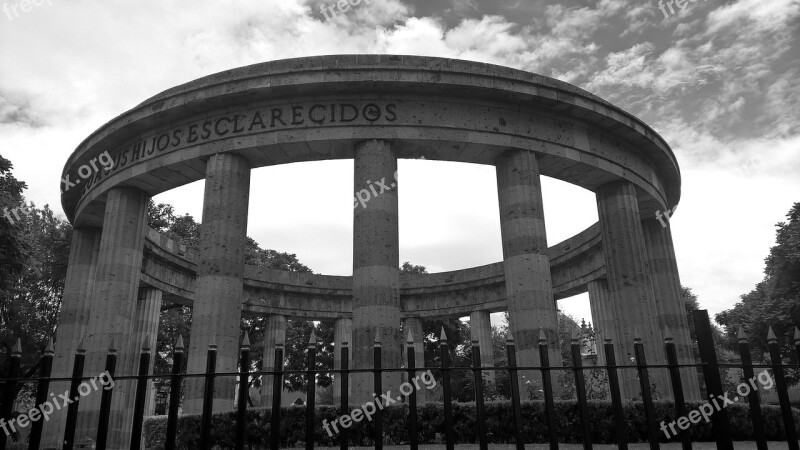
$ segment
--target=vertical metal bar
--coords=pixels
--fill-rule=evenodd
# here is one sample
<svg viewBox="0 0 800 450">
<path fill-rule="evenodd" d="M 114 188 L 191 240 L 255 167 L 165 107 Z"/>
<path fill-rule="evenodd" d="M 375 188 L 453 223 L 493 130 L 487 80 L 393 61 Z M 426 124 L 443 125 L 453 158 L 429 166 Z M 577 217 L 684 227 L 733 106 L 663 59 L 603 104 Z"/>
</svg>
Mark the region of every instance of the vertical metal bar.
<svg viewBox="0 0 800 450">
<path fill-rule="evenodd" d="M 782 414 L 787 443 L 790 450 L 799 450 L 798 440 L 791 409 L 791 404 L 788 395 L 787 383 L 786 383 L 778 341 L 771 327 L 769 327 L 768 344 L 771 362 L 771 366 L 775 379 L 775 383 Z"/>
<path fill-rule="evenodd" d="M 453 420 L 452 401 L 451 376 L 451 361 L 449 348 L 443 326 L 442 327 L 439 344 L 441 361 L 442 375 L 443 397 L 444 418 L 446 450 L 454 450 Z"/>
<path fill-rule="evenodd" d="M 417 391 L 414 384 L 416 373 L 415 367 L 416 367 L 414 343 L 412 334 L 409 329 L 407 344 L 406 348 L 407 360 L 408 385 L 412 386 L 409 398 L 409 428 L 410 446 L 411 450 L 418 450 L 417 421 Z"/>
<path fill-rule="evenodd" d="M 140 450 L 142 433 L 144 410 L 147 394 L 147 385 L 148 381 L 150 357 L 149 336 L 146 336 L 141 350 L 140 357 L 138 375 L 135 394 L 133 422 L 131 430 L 130 450 Z"/>
<path fill-rule="evenodd" d="M 650 386 L 649 377 L 643 344 L 640 337 L 635 337 L 634 344 L 634 350 L 641 391 L 646 423 L 648 432 L 649 444 L 651 450 L 659 450 L 659 445 L 658 434 L 655 422 L 655 414 Z"/>
<path fill-rule="evenodd" d="M 165 450 L 175 450 L 176 446 L 177 432 L 178 412 L 181 396 L 181 374 L 184 356 L 184 342 L 180 334 L 174 348 L 172 373 L 170 379 L 170 392 L 165 445 Z"/>
<path fill-rule="evenodd" d="M 486 424 L 484 408 L 483 383 L 481 365 L 481 359 L 479 342 L 475 340 L 472 343 L 473 375 L 475 388 L 476 416 L 476 420 L 478 428 L 479 446 L 480 450 L 488 450 L 488 445 Z"/>
<path fill-rule="evenodd" d="M 315 441 L 314 434 L 315 411 L 316 361 L 317 341 L 313 330 L 312 329 L 311 337 L 307 347 L 307 379 L 306 392 L 307 396 L 306 401 L 306 413 L 305 446 L 306 450 L 313 450 Z"/>
<path fill-rule="evenodd" d="M 69 399 L 75 400 L 68 405 L 63 445 L 63 450 L 72 450 L 74 443 L 74 436 L 77 423 L 77 416 L 79 405 L 79 401 L 80 397 L 78 393 L 78 388 L 82 381 L 85 359 L 85 352 L 83 340 L 81 340 L 76 351 L 73 365 L 73 369 L 69 392 Z"/>
<path fill-rule="evenodd" d="M 722 387 L 710 321 L 707 310 L 695 310 L 692 314 L 697 337 L 700 356 L 703 367 L 703 372 L 706 386 L 708 402 L 712 402 L 713 397 L 722 397 Z M 725 408 L 712 413 L 712 425 L 718 450 L 733 450 L 732 440 L 728 418 Z"/>
<path fill-rule="evenodd" d="M 623 410 L 617 370 L 613 342 L 609 337 L 604 340 L 604 354 L 606 362 L 606 368 L 608 376 L 609 386 L 614 416 L 617 447 L 621 450 L 628 450 L 627 439 L 627 428 Z"/>
<path fill-rule="evenodd" d="M 373 375 L 375 392 L 373 393 L 375 397 L 375 402 L 380 402 L 380 396 L 383 390 L 382 383 L 381 365 L 382 351 L 382 347 L 380 337 L 380 329 L 376 330 L 376 335 L 373 350 Z M 382 408 L 378 407 L 375 416 L 374 436 L 373 437 L 375 450 L 382 450 L 383 439 L 382 428 L 383 421 Z"/>
<path fill-rule="evenodd" d="M 518 374 L 515 349 L 515 344 L 510 330 L 508 330 L 506 347 L 511 391 L 512 408 L 514 417 L 515 435 L 515 445 L 517 450 L 525 450 L 525 446 L 522 435 L 522 423 L 521 412 L 520 395 L 518 381 Z"/>
<path fill-rule="evenodd" d="M 2 413 L 0 417 L 5 420 L 10 420 L 13 412 L 13 405 L 16 395 L 16 391 L 17 381 L 12 381 L 6 380 L 3 392 Z M 9 365 L 8 378 L 13 379 L 19 378 L 21 365 L 21 340 L 17 339 L 12 349 Z M 5 450 L 8 437 L 8 433 L 4 432 L 0 434 L 0 449 Z"/>
<path fill-rule="evenodd" d="M 282 375 L 284 362 L 283 355 L 283 345 L 278 343 L 275 350 L 273 382 L 273 389 L 271 415 L 270 438 L 270 450 L 279 450 L 280 446 L 280 417 L 281 397 L 283 385 Z"/>
<path fill-rule="evenodd" d="M 800 328 L 796 327 L 795 326 L 794 336 L 794 340 L 796 355 L 797 353 L 798 362 L 800 365 Z"/>
<path fill-rule="evenodd" d="M 204 389 L 200 435 L 200 450 L 211 450 L 211 420 L 213 412 L 213 400 L 215 388 L 214 389 L 216 366 L 217 344 L 209 344 L 207 355 L 207 362 Z"/>
<path fill-rule="evenodd" d="M 341 366 L 340 401 L 340 415 L 348 414 L 349 406 L 349 351 L 348 342 L 342 342 L 341 355 Z M 340 445 L 340 450 L 347 450 L 348 446 L 348 428 L 342 427 L 339 437 Z"/>
<path fill-rule="evenodd" d="M 754 435 L 758 450 L 767 450 L 768 446 L 765 437 L 763 419 L 760 406 L 760 397 L 757 389 L 753 388 L 748 395 L 748 400 L 750 412 L 750 416 L 754 430 Z M 755 380 L 750 349 L 746 334 L 740 325 L 738 332 L 738 350 L 741 358 L 742 364 L 743 377 L 747 380 Z M 749 389 L 753 386 L 748 386 Z"/>
<path fill-rule="evenodd" d="M 665 333 L 665 350 L 673 392 L 674 393 L 676 417 L 686 417 L 686 412 L 685 401 L 680 374 L 675 344 L 668 330 Z M 692 450 L 691 437 L 687 430 L 681 430 L 679 427 L 678 431 L 681 441 L 683 450 Z"/>
<path fill-rule="evenodd" d="M 40 381 L 37 384 L 37 390 L 35 406 L 39 406 L 46 402 L 49 388 L 49 379 L 51 373 L 53 358 L 53 346 L 52 339 L 50 339 L 45 349 L 39 374 Z M 41 440 L 41 436 L 43 428 L 44 420 L 38 420 L 32 423 L 31 432 L 29 439 L 29 450 L 38 450 Z"/>
<path fill-rule="evenodd" d="M 98 426 L 97 431 L 96 450 L 104 450 L 106 449 L 111 402 L 113 394 L 113 382 L 112 388 L 107 390 L 103 390 L 101 401 Z M 113 340 L 110 348 L 109 348 L 106 360 L 105 369 L 112 381 L 115 374 L 115 370 L 117 355 L 117 351 L 114 347 Z"/>
<path fill-rule="evenodd" d="M 236 433 L 235 450 L 243 450 L 247 437 L 247 405 L 249 381 L 250 363 L 250 343 L 248 333 L 245 332 L 240 351 L 239 370 L 239 378 L 236 417 Z"/>
<path fill-rule="evenodd" d="M 558 440 L 556 426 L 555 415 L 554 396 L 552 386 L 547 340 L 543 330 L 540 330 L 539 347 L 540 360 L 545 404 L 545 416 L 547 420 L 549 448 L 552 450 L 558 450 Z"/>
<path fill-rule="evenodd" d="M 582 368 L 582 356 L 580 352 L 580 346 L 576 335 L 571 342 L 571 354 L 576 390 L 577 402 L 581 423 L 583 446 L 584 450 L 591 450 L 592 446 L 591 425 L 589 421 L 588 407 L 586 395 L 585 379 Z"/>
</svg>

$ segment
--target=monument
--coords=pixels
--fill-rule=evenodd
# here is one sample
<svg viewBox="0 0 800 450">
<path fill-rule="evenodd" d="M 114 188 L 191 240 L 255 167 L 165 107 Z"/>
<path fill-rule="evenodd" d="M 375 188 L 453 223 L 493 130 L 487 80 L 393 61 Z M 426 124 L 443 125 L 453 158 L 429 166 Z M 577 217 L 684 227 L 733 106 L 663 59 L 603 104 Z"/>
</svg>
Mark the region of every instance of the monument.
<svg viewBox="0 0 800 450">
<path fill-rule="evenodd" d="M 376 329 L 383 346 L 383 367 L 401 367 L 401 323 L 421 337 L 422 320 L 469 315 L 485 361 L 492 362 L 490 313 L 508 310 L 520 366 L 539 366 L 538 339 L 543 330 L 550 345 L 550 361 L 560 361 L 555 301 L 588 291 L 597 335 L 615 341 L 618 362 L 629 364 L 637 324 L 651 364 L 664 362 L 662 329 L 670 327 L 682 363 L 694 363 L 670 229 L 657 222 L 655 214 L 677 204 L 680 197 L 680 171 L 670 147 L 653 129 L 621 109 L 570 84 L 536 74 L 488 64 L 432 57 L 384 55 L 339 55 L 273 61 L 214 74 L 164 91 L 107 123 L 83 141 L 67 160 L 64 177 L 106 151 L 115 163 L 63 192 L 62 204 L 74 231 L 52 376 L 71 376 L 73 354 L 82 338 L 87 352 L 85 374 L 102 373 L 105 354 L 112 344 L 118 351 L 117 374 L 136 374 L 137 355 L 146 335 L 156 339 L 161 302 L 169 301 L 193 307 L 187 373 L 203 373 L 207 344 L 218 345 L 217 371 L 236 372 L 241 314 L 268 315 L 264 368 L 273 368 L 273 344 L 284 341 L 287 318 L 335 319 L 335 344 L 350 342 L 353 368 L 371 368 Z M 282 272 L 243 264 L 251 169 L 263 166 L 332 159 L 354 160 L 353 273 L 351 277 Z M 399 274 L 398 202 L 404 174 L 397 174 L 397 159 L 420 158 L 496 166 L 503 260 L 483 266 L 426 275 Z M 146 205 L 152 196 L 205 178 L 200 250 L 188 249 L 146 227 Z M 540 178 L 543 174 L 596 192 L 599 222 L 561 243 L 547 247 Z M 128 446 L 133 383 L 119 381 L 113 397 L 109 449 Z M 93 436 L 100 396 L 82 399 L 76 441 Z M 183 413 L 199 413 L 202 397 L 202 378 L 187 379 Z M 234 379 L 217 380 L 214 409 L 232 409 Z M 371 376 L 351 376 L 353 404 L 373 396 Z M 45 424 L 50 447 L 58 447 L 64 425 L 63 416 Z M 622 379 L 625 398 L 639 395 L 634 371 L 626 370 Z M 689 398 L 699 394 L 695 374 L 686 371 L 683 381 Z M 399 375 L 385 375 L 384 391 L 399 385 Z M 656 383 L 668 388 L 666 372 L 651 374 Z M 362 203 L 357 194 L 368 186 L 374 195 Z"/>
</svg>

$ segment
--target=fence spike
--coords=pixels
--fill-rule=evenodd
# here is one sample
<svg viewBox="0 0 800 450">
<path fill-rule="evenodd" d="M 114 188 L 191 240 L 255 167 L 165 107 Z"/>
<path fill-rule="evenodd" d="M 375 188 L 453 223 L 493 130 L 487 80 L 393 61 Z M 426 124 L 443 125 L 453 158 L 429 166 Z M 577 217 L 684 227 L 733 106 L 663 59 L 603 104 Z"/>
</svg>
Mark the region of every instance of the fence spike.
<svg viewBox="0 0 800 450">
<path fill-rule="evenodd" d="M 673 338 L 672 333 L 669 327 L 665 325 L 663 333 L 665 343 L 666 342 L 672 342 Z"/>
<path fill-rule="evenodd" d="M 348 343 L 346 340 L 344 341 L 341 342 L 342 347 L 348 347 Z"/>
<path fill-rule="evenodd" d="M 507 330 L 507 335 L 506 340 L 508 344 L 513 344 L 514 342 L 514 340 L 512 332 L 510 328 L 508 329 Z"/>
<path fill-rule="evenodd" d="M 376 332 L 374 340 L 374 346 L 381 346 L 380 327 L 376 327 Z"/>
<path fill-rule="evenodd" d="M 249 332 L 245 331 L 242 343 L 242 350 L 249 350 L 250 346 Z M 313 336 L 313 331 L 312 334 Z"/>
<path fill-rule="evenodd" d="M 575 327 L 572 332 L 571 338 L 571 342 L 574 343 L 578 343 L 581 333 L 581 328 L 577 327 Z"/>
<path fill-rule="evenodd" d="M 150 338 L 150 334 L 148 333 L 147 333 L 143 341 L 143 343 L 141 349 L 145 352 L 149 352 L 151 348 L 150 347 L 149 342 Z"/>
<path fill-rule="evenodd" d="M 184 344 L 183 339 L 181 334 L 179 334 L 177 341 L 174 348 L 174 352 L 177 353 L 183 353 L 184 349 Z"/>
<path fill-rule="evenodd" d="M 771 326 L 769 326 L 767 340 L 768 338 L 768 343 L 777 343 L 778 341 L 776 336 Z"/>
<path fill-rule="evenodd" d="M 641 341 L 641 333 L 638 325 L 634 325 L 633 334 L 634 338 L 634 342 L 639 341 Z"/>
<path fill-rule="evenodd" d="M 82 354 L 86 353 L 85 344 L 85 336 L 81 338 L 76 349 L 76 353 L 81 354 Z"/>
<path fill-rule="evenodd" d="M 414 340 L 411 329 L 408 330 L 407 339 L 407 343 L 410 344 L 414 344 Z"/>
<path fill-rule="evenodd" d="M 308 344 L 309 347 L 318 345 L 317 344 L 317 338 L 315 334 L 315 330 L 313 329 L 312 329 Z"/>
<path fill-rule="evenodd" d="M 440 341 L 447 342 L 447 338 L 444 327 L 442 325 L 441 330 L 440 337 Z"/>
<path fill-rule="evenodd" d="M 796 325 L 794 335 L 794 340 L 796 345 L 800 345 L 800 327 L 799 329 Z"/>
<path fill-rule="evenodd" d="M 543 344 L 547 344 L 547 340 L 546 335 L 543 328 L 540 328 L 539 340 L 539 344 L 541 345 Z"/>
<path fill-rule="evenodd" d="M 44 352 L 45 355 L 50 355 L 51 357 L 54 353 L 54 352 L 53 337 L 49 338 L 46 346 Z"/>
<path fill-rule="evenodd" d="M 739 343 L 747 343 L 747 339 L 748 337 L 742 325 L 739 325 L 737 334 L 737 338 Z"/>
<path fill-rule="evenodd" d="M 114 353 L 114 355 L 117 351 L 114 341 L 114 337 L 112 335 L 111 340 L 108 350 L 108 353 Z"/>
<path fill-rule="evenodd" d="M 22 339 L 18 338 L 12 348 L 12 356 L 16 355 L 20 356 L 22 352 L 21 342 L 21 340 Z"/>
</svg>

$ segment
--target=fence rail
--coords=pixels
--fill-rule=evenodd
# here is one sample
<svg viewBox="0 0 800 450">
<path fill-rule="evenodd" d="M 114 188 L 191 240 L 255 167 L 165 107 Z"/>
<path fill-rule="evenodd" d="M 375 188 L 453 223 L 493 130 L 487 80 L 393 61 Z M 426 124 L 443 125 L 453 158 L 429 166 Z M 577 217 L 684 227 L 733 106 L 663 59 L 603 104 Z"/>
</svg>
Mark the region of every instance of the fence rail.
<svg viewBox="0 0 800 450">
<path fill-rule="evenodd" d="M 538 371 L 542 378 L 546 434 L 550 449 L 559 448 L 556 412 L 551 374 L 556 371 L 570 371 L 574 375 L 581 440 L 585 450 L 592 449 L 592 430 L 584 371 L 589 370 L 605 370 L 614 418 L 614 437 L 618 448 L 627 449 L 628 433 L 620 390 L 619 370 L 634 370 L 637 374 L 650 449 L 659 449 L 659 435 L 648 369 L 662 369 L 668 371 L 674 402 L 675 418 L 692 417 L 693 411 L 687 414 L 680 368 L 691 367 L 702 369 L 708 403 L 726 399 L 720 376 L 720 368 L 742 369 L 743 379 L 750 380 L 754 389 L 748 389 L 747 398 L 754 439 L 759 450 L 767 448 L 759 391 L 753 382 L 755 367 L 771 370 L 780 407 L 783 430 L 790 450 L 800 450 L 788 391 L 785 370 L 800 369 L 800 365 L 782 364 L 778 340 L 770 329 L 768 343 L 771 364 L 753 364 L 746 336 L 741 332 L 738 347 L 741 364 L 723 364 L 718 362 L 711 334 L 711 327 L 707 311 L 701 310 L 693 313 L 701 361 L 696 365 L 679 364 L 675 345 L 668 336 L 663 343 L 667 364 L 647 364 L 641 339 L 634 342 L 634 365 L 618 365 L 614 356 L 614 344 L 607 338 L 604 343 L 605 365 L 583 366 L 579 343 L 575 339 L 570 346 L 572 367 L 553 367 L 548 356 L 546 340 L 543 335 L 539 342 L 540 367 L 517 367 L 515 343 L 509 334 L 507 345 L 508 367 L 483 367 L 478 342 L 472 342 L 472 366 L 452 366 L 449 346 L 443 331 L 439 344 L 441 366 L 423 367 L 417 365 L 412 342 L 408 342 L 406 368 L 381 368 L 382 345 L 376 341 L 373 352 L 373 368 L 352 370 L 348 366 L 349 348 L 346 342 L 340 348 L 342 365 L 340 369 L 318 369 L 316 364 L 317 344 L 314 335 L 307 346 L 306 370 L 283 370 L 284 350 L 280 345 L 275 348 L 274 370 L 251 371 L 249 340 L 246 334 L 239 355 L 239 372 L 216 373 L 217 346 L 209 345 L 206 372 L 201 374 L 183 374 L 184 352 L 182 337 L 174 347 L 172 374 L 153 375 L 148 373 L 150 348 L 142 348 L 138 375 L 116 376 L 116 350 L 110 349 L 104 369 L 112 381 L 135 380 L 135 397 L 130 448 L 138 450 L 141 446 L 147 380 L 157 378 L 170 378 L 170 392 L 164 450 L 174 450 L 177 444 L 178 418 L 182 381 L 191 377 L 204 377 L 205 381 L 200 430 L 200 449 L 210 449 L 215 379 L 226 376 L 239 377 L 239 389 L 235 411 L 236 433 L 235 450 L 243 450 L 247 441 L 247 418 L 248 382 L 252 377 L 273 376 L 270 423 L 269 447 L 273 450 L 280 448 L 282 377 L 293 374 L 305 374 L 307 386 L 305 448 L 312 449 L 315 443 L 314 428 L 317 412 L 315 403 L 316 375 L 321 372 L 341 374 L 340 413 L 347 414 L 349 409 L 349 374 L 373 374 L 374 400 L 380 402 L 383 373 L 404 372 L 410 381 L 421 371 L 436 370 L 442 384 L 444 442 L 448 450 L 455 447 L 452 383 L 452 371 L 471 370 L 474 388 L 478 446 L 482 450 L 489 448 L 483 389 L 483 373 L 489 371 L 505 371 L 509 373 L 515 443 L 517 450 L 524 450 L 523 425 L 519 371 Z M 70 381 L 69 398 L 76 400 L 69 404 L 63 436 L 63 449 L 70 450 L 75 446 L 74 436 L 80 397 L 78 390 L 81 383 L 90 379 L 83 375 L 85 353 L 82 349 L 75 354 L 72 378 L 50 378 L 53 355 L 52 347 L 48 346 L 40 365 L 38 378 L 23 378 L 20 373 L 21 350 L 17 344 L 9 360 L 8 377 L 0 380 L 0 417 L 3 427 L 12 420 L 12 406 L 22 383 L 36 382 L 36 406 L 46 402 L 50 383 L 56 381 Z M 718 449 L 733 449 L 729 418 L 724 407 L 715 409 L 710 415 L 714 438 Z M 110 389 L 103 389 L 97 428 L 96 450 L 106 450 L 110 412 L 114 388 L 113 382 Z M 412 450 L 418 449 L 417 384 L 406 383 L 411 386 L 407 396 L 409 443 Z M 383 408 L 375 408 L 372 440 L 376 450 L 381 450 L 383 445 Z M 41 443 L 43 421 L 32 421 L 28 449 L 37 450 Z M 693 448 L 690 435 L 677 419 L 678 429 L 672 429 L 685 450 Z M 344 426 L 338 436 L 340 450 L 346 450 L 350 443 L 348 429 Z M 0 431 L 0 450 L 5 450 L 10 434 Z M 795 333 L 795 350 L 800 361 L 800 333 Z"/>
</svg>

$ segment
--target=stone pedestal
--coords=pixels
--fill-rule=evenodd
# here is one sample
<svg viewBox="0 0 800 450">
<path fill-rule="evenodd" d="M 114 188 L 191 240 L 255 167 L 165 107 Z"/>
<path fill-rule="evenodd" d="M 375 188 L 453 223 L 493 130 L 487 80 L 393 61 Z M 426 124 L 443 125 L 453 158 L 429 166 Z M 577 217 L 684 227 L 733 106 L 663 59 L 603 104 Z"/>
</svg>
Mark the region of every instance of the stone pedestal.
<svg viewBox="0 0 800 450">
<path fill-rule="evenodd" d="M 519 150 L 513 150 L 504 154 L 496 161 L 500 216 L 510 327 L 516 344 L 518 366 L 540 366 L 538 344 L 541 329 L 548 339 L 550 364 L 556 366 L 561 366 L 556 305 L 553 296 L 549 260 L 546 255 L 547 245 L 538 161 L 534 152 Z M 542 389 L 541 377 L 537 371 L 520 371 L 520 391 L 526 399 L 529 384 L 536 390 Z M 553 389 L 558 389 L 557 376 L 553 376 Z"/>
<path fill-rule="evenodd" d="M 104 371 L 107 352 L 112 343 L 117 350 L 116 374 L 135 374 L 138 368 L 138 348 L 142 342 L 134 342 L 138 291 L 143 251 L 148 195 L 135 188 L 123 187 L 110 190 L 107 199 L 95 277 L 95 285 L 92 292 L 86 343 L 87 350 L 84 376 L 91 377 L 100 375 Z M 116 382 L 110 412 L 107 449 L 119 449 L 128 446 L 130 439 L 130 415 L 127 410 L 134 405 L 126 403 L 131 391 L 135 389 L 135 382 L 130 380 Z M 79 442 L 87 438 L 96 439 L 96 435 L 102 392 L 96 391 L 82 398 L 74 441 Z"/>
<path fill-rule="evenodd" d="M 614 315 L 613 320 L 618 338 L 614 341 L 617 365 L 634 365 L 634 339 L 637 332 L 642 339 L 648 364 L 661 364 L 665 363 L 662 335 L 656 319 L 657 312 L 654 299 L 635 186 L 627 182 L 613 182 L 599 188 L 597 192 L 598 213 L 600 221 L 608 276 L 608 284 Z M 635 369 L 620 370 L 621 393 L 624 398 L 641 398 L 640 388 Z M 662 393 L 671 393 L 668 375 L 664 369 L 650 369 L 651 384 L 656 384 Z"/>
<path fill-rule="evenodd" d="M 192 313 L 192 324 L 188 357 L 187 373 L 204 373 L 206 369 L 206 357 L 209 344 L 215 343 L 218 347 L 216 372 L 230 373 L 237 371 L 240 335 L 241 303 L 243 287 L 244 258 L 250 185 L 250 166 L 246 159 L 238 155 L 226 153 L 211 156 L 207 163 L 202 225 L 200 241 L 200 259 L 197 274 L 196 295 Z M 202 412 L 204 381 L 203 377 L 187 378 L 183 409 L 184 414 L 197 414 Z M 227 411 L 233 408 L 235 378 L 231 377 L 218 377 L 215 382 L 214 411 Z"/>
<path fill-rule="evenodd" d="M 267 317 L 267 322 L 264 337 L 264 342 L 262 366 L 263 371 L 275 371 L 275 347 L 280 344 L 284 349 L 284 358 L 286 349 L 286 337 L 287 321 L 285 316 L 276 314 L 272 314 Z M 271 375 L 264 375 L 261 380 L 262 384 L 261 389 L 261 403 L 262 407 L 271 408 L 273 396 L 273 381 L 274 377 Z"/>
<path fill-rule="evenodd" d="M 655 299 L 658 326 L 662 333 L 667 326 L 674 340 L 679 364 L 695 364 L 687 314 L 682 296 L 679 274 L 670 229 L 661 225 L 656 219 L 645 219 L 642 223 Z M 697 374 L 697 370 L 693 368 L 685 368 L 680 371 L 685 400 L 700 400 L 701 396 Z"/>
<path fill-rule="evenodd" d="M 382 344 L 382 366 L 395 368 L 401 365 L 400 345 L 402 341 L 400 335 L 399 264 L 398 193 L 395 176 L 397 169 L 396 155 L 388 141 L 371 140 L 357 144 L 354 157 L 354 194 L 365 198 L 364 190 L 370 193 L 368 201 L 356 203 L 354 207 L 353 274 L 353 343 L 352 348 L 354 368 L 373 368 L 373 345 L 378 327 Z M 372 374 L 353 374 L 352 404 L 360 404 L 371 400 L 374 387 Z M 397 392 L 400 385 L 400 373 L 394 372 L 383 374 L 383 390 Z M 378 187 L 377 182 L 389 186 L 388 190 Z"/>
<path fill-rule="evenodd" d="M 470 314 L 470 320 L 471 338 L 473 342 L 478 341 L 481 354 L 481 364 L 485 367 L 490 367 L 494 366 L 494 349 L 492 339 L 492 332 L 490 311 L 475 311 Z M 494 391 L 496 374 L 494 371 L 487 371 L 483 373 L 483 377 L 487 385 L 487 391 L 490 392 Z"/>
<path fill-rule="evenodd" d="M 54 361 L 51 376 L 55 378 L 71 377 L 75 355 L 79 342 L 86 334 L 90 314 L 92 290 L 94 286 L 97 261 L 101 238 L 101 228 L 73 228 L 70 253 L 62 301 L 62 305 L 59 323 L 56 333 Z M 44 424 L 42 439 L 42 448 L 61 448 L 66 418 L 66 409 L 55 410 Z M 50 383 L 50 392 L 61 393 L 68 391 L 70 385 L 68 381 Z"/>
</svg>

